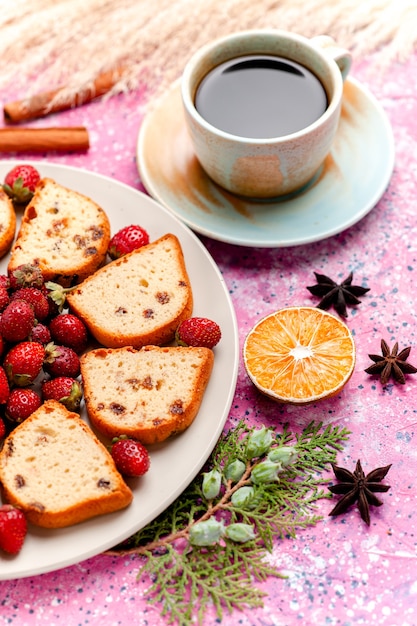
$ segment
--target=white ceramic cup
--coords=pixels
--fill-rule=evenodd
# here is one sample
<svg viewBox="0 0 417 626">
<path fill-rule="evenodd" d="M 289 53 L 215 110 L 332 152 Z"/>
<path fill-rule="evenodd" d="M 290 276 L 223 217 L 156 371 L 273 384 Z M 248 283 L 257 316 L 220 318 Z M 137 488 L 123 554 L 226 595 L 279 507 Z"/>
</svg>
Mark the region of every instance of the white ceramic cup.
<svg viewBox="0 0 417 626">
<path fill-rule="evenodd" d="M 237 195 L 256 198 L 270 198 L 292 193 L 305 187 L 316 175 L 329 152 L 338 126 L 343 94 L 343 84 L 351 65 L 351 56 L 348 51 L 337 46 L 331 37 L 321 36 L 309 39 L 294 33 L 274 29 L 242 31 L 216 40 L 199 49 L 188 62 L 182 75 L 181 90 L 186 122 L 196 155 L 201 165 L 211 179 L 227 190 Z M 259 139 L 239 136 L 220 130 L 205 120 L 195 107 L 195 99 L 197 88 L 204 77 L 223 62 L 239 57 L 253 54 L 275 55 L 297 62 L 315 74 L 326 92 L 328 105 L 325 111 L 317 120 L 301 130 L 284 136 Z"/>
</svg>

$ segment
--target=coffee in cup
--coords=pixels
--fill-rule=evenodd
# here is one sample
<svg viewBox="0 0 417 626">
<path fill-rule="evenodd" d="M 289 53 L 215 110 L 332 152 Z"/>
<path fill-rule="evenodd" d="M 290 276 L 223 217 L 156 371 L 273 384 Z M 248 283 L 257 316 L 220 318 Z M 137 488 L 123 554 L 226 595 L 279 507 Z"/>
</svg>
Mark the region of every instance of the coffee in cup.
<svg viewBox="0 0 417 626">
<path fill-rule="evenodd" d="M 201 81 L 195 94 L 195 107 L 198 113 L 213 126 L 230 134 L 250 138 L 268 138 L 284 136 L 304 129 L 321 117 L 327 108 L 328 104 L 326 91 L 317 77 L 307 68 L 291 60 L 272 55 L 248 55 L 224 62 L 209 72 Z"/>
<path fill-rule="evenodd" d="M 235 194 L 257 198 L 268 198 L 292 193 L 308 184 L 316 174 L 330 150 L 338 126 L 343 92 L 343 81 L 349 71 L 351 58 L 346 50 L 338 48 L 330 37 L 308 39 L 296 34 L 275 30 L 255 30 L 238 33 L 221 38 L 205 46 L 194 54 L 185 68 L 182 79 L 182 96 L 187 124 L 197 158 L 206 172 L 216 183 Z"/>
</svg>

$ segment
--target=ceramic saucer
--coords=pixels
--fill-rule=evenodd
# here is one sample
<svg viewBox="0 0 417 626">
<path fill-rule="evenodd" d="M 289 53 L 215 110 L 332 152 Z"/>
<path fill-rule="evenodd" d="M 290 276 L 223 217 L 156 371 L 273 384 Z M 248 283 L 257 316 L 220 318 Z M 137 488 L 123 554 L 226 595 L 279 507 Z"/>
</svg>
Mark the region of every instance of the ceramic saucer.
<svg viewBox="0 0 417 626">
<path fill-rule="evenodd" d="M 353 78 L 348 78 L 345 83 L 342 111 L 338 132 L 333 147 L 316 179 L 302 192 L 292 197 L 267 201 L 254 201 L 237 197 L 219 187 L 209 179 L 197 161 L 185 126 L 179 82 L 174 83 L 155 107 L 144 117 L 137 143 L 137 161 L 142 183 L 150 194 L 196 232 L 220 241 L 246 246 L 261 247 L 283 247 L 299 245 L 321 240 L 341 232 L 362 219 L 377 203 L 388 186 L 394 164 L 394 146 L 392 130 L 385 112 L 373 95 Z"/>
</svg>

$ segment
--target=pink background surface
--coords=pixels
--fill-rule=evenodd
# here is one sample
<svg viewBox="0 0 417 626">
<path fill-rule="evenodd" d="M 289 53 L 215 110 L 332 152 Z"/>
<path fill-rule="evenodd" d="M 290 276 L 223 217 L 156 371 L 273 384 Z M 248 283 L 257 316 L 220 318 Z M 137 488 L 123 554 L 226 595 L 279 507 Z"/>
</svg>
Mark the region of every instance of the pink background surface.
<svg viewBox="0 0 417 626">
<path fill-rule="evenodd" d="M 416 200 L 417 196 L 417 132 L 416 55 L 404 64 L 395 63 L 384 73 L 369 61 L 355 62 L 351 74 L 371 89 L 385 109 L 393 127 L 396 146 L 396 165 L 389 187 L 377 206 L 358 224 L 338 236 L 314 244 L 287 249 L 244 248 L 201 238 L 222 272 L 236 310 L 241 345 L 249 329 L 261 317 L 282 306 L 318 304 L 305 287 L 314 283 L 313 271 L 325 273 L 339 281 L 353 271 L 355 283 L 371 287 L 358 309 L 349 311 L 348 324 L 354 334 L 357 347 L 357 365 L 351 380 L 339 396 L 307 408 L 280 406 L 260 396 L 248 380 L 241 362 L 237 387 L 227 427 L 244 418 L 251 424 L 281 425 L 287 421 L 297 430 L 313 420 L 345 426 L 353 432 L 343 453 L 338 455 L 338 463 L 352 469 L 359 457 L 366 472 L 378 466 L 393 463 L 386 480 L 392 489 L 382 496 L 385 505 L 371 511 L 371 527 L 364 525 L 355 506 L 342 517 L 331 518 L 327 515 L 334 503 L 328 499 L 319 505 L 324 519 L 313 528 L 297 532 L 297 538 L 277 541 L 270 559 L 288 578 L 267 580 L 261 587 L 266 593 L 264 608 L 225 615 L 222 623 L 233 626 L 289 626 L 296 624 L 415 626 L 417 622 L 416 470 L 417 376 L 408 376 L 406 386 L 389 384 L 385 387 L 362 371 L 371 363 L 367 354 L 379 351 L 381 337 L 391 345 L 398 340 L 400 347 L 412 346 L 409 362 L 417 364 L 416 308 L 417 238 Z M 99 555 L 72 567 L 30 578 L 0 582 L 0 624 L 85 625 L 164 625 L 158 609 L 146 603 L 146 585 L 138 579 L 135 559 Z M 142 190 L 135 159 L 136 141 L 144 111 L 140 93 L 132 93 L 63 113 L 31 125 L 87 125 L 92 143 L 89 152 L 82 154 L 19 155 L 19 158 L 68 164 L 104 174 Z M 19 96 L 12 89 L 2 95 L 3 103 Z M 209 611 L 205 623 L 213 624 L 216 616 Z"/>
</svg>

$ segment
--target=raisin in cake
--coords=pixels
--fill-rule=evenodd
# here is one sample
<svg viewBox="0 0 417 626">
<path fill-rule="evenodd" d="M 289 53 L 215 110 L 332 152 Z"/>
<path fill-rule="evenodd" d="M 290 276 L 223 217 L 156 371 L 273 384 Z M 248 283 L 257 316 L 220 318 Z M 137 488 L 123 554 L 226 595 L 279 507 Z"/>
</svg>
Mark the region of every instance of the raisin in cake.
<svg viewBox="0 0 417 626">
<path fill-rule="evenodd" d="M 46 280 L 53 280 L 66 286 L 79 283 L 101 266 L 105 260 L 110 239 L 110 224 L 107 216 L 103 209 L 87 196 L 62 186 L 50 178 L 44 178 L 38 184 L 30 202 L 25 209 L 18 235 L 12 249 L 8 269 L 12 271 L 22 264 L 38 264 Z"/>
<path fill-rule="evenodd" d="M 213 351 L 207 348 L 146 346 L 139 350 L 129 347 L 114 349 L 97 349 L 84 354 L 81 359 L 81 370 L 83 381 L 85 402 L 89 418 L 93 426 L 109 438 L 123 434 L 136 438 L 146 445 L 160 442 L 175 434 L 182 432 L 191 424 L 198 412 L 211 374 L 214 358 Z"/>
<path fill-rule="evenodd" d="M 72 312 L 81 318 L 97 341 L 103 346 L 113 348 L 126 346 L 141 347 L 148 344 L 159 345 L 172 341 L 177 327 L 185 319 L 191 316 L 193 304 L 192 291 L 184 260 L 182 249 L 178 238 L 172 234 L 167 234 L 155 241 L 132 252 L 110 263 L 102 268 L 67 295 L 67 302 Z"/>
<path fill-rule="evenodd" d="M 14 238 L 16 226 L 16 216 L 13 204 L 9 197 L 0 186 L 0 258 L 4 256 L 7 253 L 11 246 Z"/>
<path fill-rule="evenodd" d="M 10 433 L 5 441 L 0 456 L 0 481 L 6 501 L 20 508 L 34 525 L 50 528 L 66 527 L 99 515 L 119 510 L 130 504 L 133 495 L 116 468 L 110 454 L 88 426 L 77 414 L 70 412 L 60 403 L 50 399 Z"/>
</svg>

